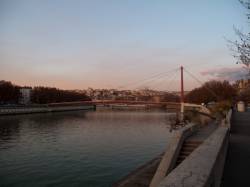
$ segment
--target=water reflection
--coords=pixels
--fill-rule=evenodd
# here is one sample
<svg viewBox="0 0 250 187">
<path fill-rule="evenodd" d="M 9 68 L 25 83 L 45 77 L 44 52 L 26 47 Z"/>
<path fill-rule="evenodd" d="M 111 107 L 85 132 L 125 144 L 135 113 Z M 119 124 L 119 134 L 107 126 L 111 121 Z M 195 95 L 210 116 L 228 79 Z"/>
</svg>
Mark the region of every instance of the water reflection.
<svg viewBox="0 0 250 187">
<path fill-rule="evenodd" d="M 13 136 L 17 137 L 19 133 L 20 129 L 19 123 L 20 125 L 20 119 L 16 118 L 11 118 L 7 117 L 9 118 L 2 117 L 1 119 L 0 117 L 0 144 L 4 143 L 6 141 L 11 140 Z"/>
<path fill-rule="evenodd" d="M 0 140 L 4 140 L 0 142 L 0 143 L 4 143 L 4 141 L 11 140 L 13 136 L 15 140 L 19 137 L 17 137 L 20 131 L 20 123 L 21 123 L 28 128 L 34 129 L 38 129 L 40 130 L 45 129 L 51 132 L 53 129 L 57 129 L 58 127 L 57 126 L 64 122 L 68 122 L 71 123 L 72 121 L 85 118 L 85 113 L 81 112 L 63 112 L 59 113 L 50 113 L 38 114 L 22 115 L 18 115 L 0 116 Z"/>
<path fill-rule="evenodd" d="M 69 112 L 15 116 L 10 116 L 0 117 L 0 180 L 0 185 L 9 186 L 46 186 L 50 185 L 71 186 L 110 186 L 112 182 L 127 174 L 131 170 L 163 151 L 166 145 L 169 134 L 166 125 L 166 114 L 159 112 L 155 113 L 141 112 L 88 112 L 79 111 L 75 112 Z"/>
</svg>

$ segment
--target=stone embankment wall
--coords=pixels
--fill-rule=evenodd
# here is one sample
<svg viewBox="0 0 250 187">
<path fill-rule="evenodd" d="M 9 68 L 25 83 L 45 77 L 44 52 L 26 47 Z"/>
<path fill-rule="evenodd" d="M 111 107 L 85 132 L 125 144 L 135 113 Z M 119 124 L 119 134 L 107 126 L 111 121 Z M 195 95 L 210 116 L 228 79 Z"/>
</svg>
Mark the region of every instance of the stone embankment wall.
<svg viewBox="0 0 250 187">
<path fill-rule="evenodd" d="M 157 187 L 173 187 L 171 186 L 180 187 L 185 186 L 205 187 L 212 186 L 219 187 L 220 185 L 228 146 L 229 139 L 229 135 L 231 116 L 232 112 L 230 111 L 227 116 L 225 120 L 223 120 L 220 126 L 190 155 L 176 168 L 163 179 Z"/>
<path fill-rule="evenodd" d="M 150 187 L 156 187 L 172 169 L 173 169 L 180 151 L 181 147 L 183 143 L 186 138 L 194 133 L 198 130 L 198 126 L 194 124 L 190 123 L 190 124 L 175 132 L 175 133 L 172 138 L 170 143 L 166 150 L 159 165 L 153 178 L 150 184 Z"/>
<path fill-rule="evenodd" d="M 0 108 L 0 115 L 9 115 L 26 114 L 37 113 L 54 112 L 66 111 L 81 110 L 94 110 L 95 108 L 95 106 L 93 105 L 84 105 L 80 106 L 67 106 L 49 107 L 44 107 L 46 106 L 38 107 L 28 107 L 4 108 Z"/>
</svg>

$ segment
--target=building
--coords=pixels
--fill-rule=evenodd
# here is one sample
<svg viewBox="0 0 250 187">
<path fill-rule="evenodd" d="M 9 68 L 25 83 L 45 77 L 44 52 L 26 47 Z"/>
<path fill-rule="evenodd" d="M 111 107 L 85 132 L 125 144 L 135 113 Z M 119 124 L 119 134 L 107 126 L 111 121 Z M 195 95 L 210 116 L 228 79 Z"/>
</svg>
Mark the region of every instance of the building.
<svg viewBox="0 0 250 187">
<path fill-rule="evenodd" d="M 31 96 L 32 88 L 28 87 L 22 87 L 24 88 L 20 88 L 20 96 L 19 103 L 22 104 L 26 105 L 31 103 Z"/>
<path fill-rule="evenodd" d="M 238 80 L 237 83 L 239 91 L 240 92 L 244 91 L 245 90 L 250 87 L 250 79 L 240 79 L 242 80 Z"/>
</svg>

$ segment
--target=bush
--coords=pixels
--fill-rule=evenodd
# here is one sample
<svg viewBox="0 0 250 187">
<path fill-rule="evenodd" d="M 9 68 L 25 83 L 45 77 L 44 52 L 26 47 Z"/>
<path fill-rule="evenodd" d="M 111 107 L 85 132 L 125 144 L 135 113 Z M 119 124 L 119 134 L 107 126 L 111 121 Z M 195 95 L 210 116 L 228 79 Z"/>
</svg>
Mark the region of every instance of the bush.
<svg viewBox="0 0 250 187">
<path fill-rule="evenodd" d="M 230 109 L 232 106 L 232 102 L 228 101 L 222 101 L 217 103 L 212 107 L 209 109 L 211 110 L 213 117 L 214 115 L 217 119 L 221 119 L 226 117 L 227 113 Z"/>
</svg>

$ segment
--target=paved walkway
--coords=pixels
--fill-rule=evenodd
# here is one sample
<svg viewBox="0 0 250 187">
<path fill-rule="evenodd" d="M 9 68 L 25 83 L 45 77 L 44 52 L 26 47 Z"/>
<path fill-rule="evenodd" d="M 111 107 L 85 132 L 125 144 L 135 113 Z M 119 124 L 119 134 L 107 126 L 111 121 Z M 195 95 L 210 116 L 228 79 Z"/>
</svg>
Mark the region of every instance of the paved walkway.
<svg viewBox="0 0 250 187">
<path fill-rule="evenodd" d="M 218 126 L 217 122 L 214 121 L 212 122 L 208 125 L 204 126 L 196 133 L 186 139 L 188 141 L 200 141 L 202 142 L 210 136 L 210 134 L 216 130 Z"/>
<path fill-rule="evenodd" d="M 245 186 L 243 187 L 250 186 L 250 112 L 248 109 L 248 112 L 241 113 L 235 112 L 233 113 L 232 122 L 231 132 L 228 152 L 226 160 L 222 182 L 221 186 L 224 187 L 233 187 L 240 186 L 238 187 Z"/>
</svg>

